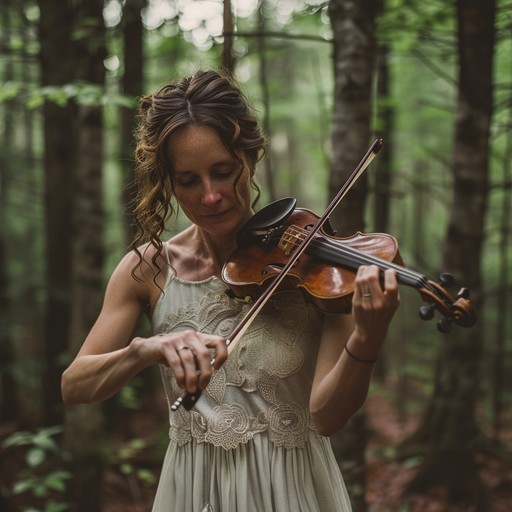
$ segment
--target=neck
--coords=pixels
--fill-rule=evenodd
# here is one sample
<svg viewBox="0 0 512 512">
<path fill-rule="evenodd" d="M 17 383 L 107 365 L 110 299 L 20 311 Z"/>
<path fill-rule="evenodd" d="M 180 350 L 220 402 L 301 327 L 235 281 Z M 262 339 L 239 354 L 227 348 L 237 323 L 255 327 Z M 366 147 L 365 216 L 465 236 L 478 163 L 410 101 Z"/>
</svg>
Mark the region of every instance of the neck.
<svg viewBox="0 0 512 512">
<path fill-rule="evenodd" d="M 194 250 L 200 258 L 210 262 L 212 273 L 218 277 L 220 277 L 221 271 L 224 264 L 236 248 L 236 244 L 234 238 L 231 236 L 214 236 L 195 227 L 194 242 Z"/>
</svg>

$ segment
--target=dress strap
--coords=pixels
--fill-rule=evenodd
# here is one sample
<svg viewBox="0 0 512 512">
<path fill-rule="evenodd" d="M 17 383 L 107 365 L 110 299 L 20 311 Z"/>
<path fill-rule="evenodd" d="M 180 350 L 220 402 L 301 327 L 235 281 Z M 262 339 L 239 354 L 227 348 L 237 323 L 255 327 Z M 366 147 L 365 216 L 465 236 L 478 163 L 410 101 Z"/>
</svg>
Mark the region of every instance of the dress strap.
<svg viewBox="0 0 512 512">
<path fill-rule="evenodd" d="M 164 242 L 163 245 L 163 249 L 166 265 L 166 277 L 164 287 L 164 293 L 172 279 L 176 276 L 176 273 L 173 267 L 170 262 L 169 255 L 168 247 L 167 246 L 168 242 Z"/>
</svg>

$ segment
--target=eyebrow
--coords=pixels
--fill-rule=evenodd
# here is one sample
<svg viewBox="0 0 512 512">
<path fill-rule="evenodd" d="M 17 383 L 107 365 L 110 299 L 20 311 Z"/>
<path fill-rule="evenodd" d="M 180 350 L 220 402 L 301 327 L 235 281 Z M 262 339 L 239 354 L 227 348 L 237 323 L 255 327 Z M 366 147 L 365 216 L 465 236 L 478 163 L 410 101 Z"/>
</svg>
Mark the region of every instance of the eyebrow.
<svg viewBox="0 0 512 512">
<path fill-rule="evenodd" d="M 226 159 L 213 163 L 210 168 L 213 169 L 227 165 L 233 165 L 233 163 L 236 167 L 238 165 L 238 161 L 237 160 L 233 158 L 228 158 L 230 159 Z M 174 172 L 175 176 L 180 175 L 192 174 L 196 174 L 196 171 L 192 170 L 186 170 L 178 169 L 174 166 Z"/>
</svg>

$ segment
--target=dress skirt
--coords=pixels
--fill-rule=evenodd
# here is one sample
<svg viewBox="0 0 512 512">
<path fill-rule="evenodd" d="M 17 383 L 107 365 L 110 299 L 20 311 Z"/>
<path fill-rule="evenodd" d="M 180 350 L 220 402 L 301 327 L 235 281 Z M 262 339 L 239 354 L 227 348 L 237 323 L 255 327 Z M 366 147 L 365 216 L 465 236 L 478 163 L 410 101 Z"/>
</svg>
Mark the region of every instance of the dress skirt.
<svg viewBox="0 0 512 512">
<path fill-rule="evenodd" d="M 350 501 L 328 439 L 311 432 L 304 448 L 288 448 L 273 445 L 264 433 L 254 437 L 251 441 L 229 450 L 193 439 L 181 447 L 171 441 L 165 456 L 160 480 L 152 512 L 351 512 Z"/>
</svg>

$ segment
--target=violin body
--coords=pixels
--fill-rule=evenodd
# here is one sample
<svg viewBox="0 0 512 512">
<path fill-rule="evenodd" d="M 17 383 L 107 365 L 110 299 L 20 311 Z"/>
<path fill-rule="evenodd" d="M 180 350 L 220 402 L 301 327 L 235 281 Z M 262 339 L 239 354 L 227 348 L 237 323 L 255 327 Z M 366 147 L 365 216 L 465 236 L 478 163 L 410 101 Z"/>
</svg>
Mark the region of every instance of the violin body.
<svg viewBox="0 0 512 512">
<path fill-rule="evenodd" d="M 308 209 L 295 208 L 295 198 L 284 198 L 269 205 L 255 214 L 241 230 L 237 237 L 238 247 L 225 264 L 222 271 L 222 279 L 230 288 L 230 294 L 234 297 L 247 302 L 259 299 L 278 277 L 281 281 L 273 293 L 294 289 L 300 289 L 308 301 L 312 303 L 323 313 L 351 313 L 356 270 L 362 265 L 378 265 L 382 273 L 389 268 L 395 269 L 399 283 L 416 289 L 427 305 L 420 307 L 420 317 L 425 320 L 432 319 L 435 309 L 444 316 L 438 323 L 438 329 L 445 333 L 450 331 L 452 323 L 469 328 L 476 323 L 476 315 L 469 301 L 469 291 L 463 287 L 454 299 L 446 289 L 453 279 L 447 274 L 441 274 L 439 283 L 428 279 L 421 273 L 406 268 L 399 253 L 397 240 L 391 235 L 382 233 L 364 234 L 359 232 L 350 237 L 337 238 L 327 219 L 321 222 L 321 218 Z"/>
<path fill-rule="evenodd" d="M 358 252 L 373 256 L 383 261 L 403 264 L 399 253 L 397 240 L 393 236 L 386 234 L 364 234 L 359 232 L 347 238 L 336 238 L 329 224 L 324 225 L 318 235 L 290 270 L 276 292 L 297 289 L 301 290 L 308 301 L 313 303 L 318 310 L 324 313 L 350 313 L 352 306 L 352 299 L 355 277 L 354 269 L 349 262 L 333 264 L 333 258 L 322 250 L 327 243 L 335 243 Z M 256 299 L 282 270 L 294 248 L 308 229 L 317 222 L 319 217 L 308 209 L 297 208 L 278 226 L 263 230 L 242 230 L 238 238 L 239 246 L 226 263 L 222 272 L 222 279 L 230 288 L 234 296 L 243 300 Z"/>
</svg>

